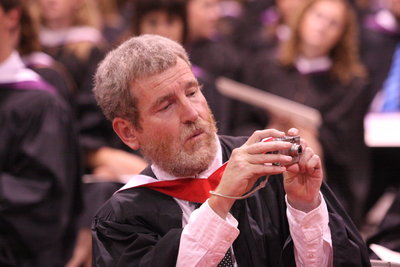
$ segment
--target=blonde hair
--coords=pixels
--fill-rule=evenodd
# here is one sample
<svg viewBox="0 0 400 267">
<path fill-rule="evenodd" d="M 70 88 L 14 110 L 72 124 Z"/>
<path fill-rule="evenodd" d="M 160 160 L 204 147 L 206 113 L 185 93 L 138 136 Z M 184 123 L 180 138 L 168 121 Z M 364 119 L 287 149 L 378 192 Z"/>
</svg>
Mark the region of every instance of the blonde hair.
<svg viewBox="0 0 400 267">
<path fill-rule="evenodd" d="M 307 0 L 301 7 L 295 15 L 290 26 L 292 31 L 288 40 L 281 43 L 278 58 L 279 62 L 284 66 L 292 66 L 300 52 L 300 25 L 307 11 L 316 3 L 320 1 L 333 1 L 341 3 L 345 6 L 346 17 L 346 21 L 342 36 L 337 43 L 331 50 L 329 55 L 332 61 L 331 74 L 343 84 L 349 83 L 353 77 L 366 77 L 366 71 L 359 58 L 358 43 L 358 33 L 356 16 L 352 8 L 346 0 Z"/>
</svg>

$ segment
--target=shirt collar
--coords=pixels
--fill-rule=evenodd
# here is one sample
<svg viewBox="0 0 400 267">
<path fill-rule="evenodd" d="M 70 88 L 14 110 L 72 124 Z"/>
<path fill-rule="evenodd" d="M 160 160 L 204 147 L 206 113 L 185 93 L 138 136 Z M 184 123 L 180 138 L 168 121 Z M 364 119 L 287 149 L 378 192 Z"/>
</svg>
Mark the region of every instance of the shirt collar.
<svg viewBox="0 0 400 267">
<path fill-rule="evenodd" d="M 17 51 L 13 51 L 11 55 L 4 61 L 0 65 L 0 83 L 13 83 L 25 81 L 36 81 L 40 80 L 40 76 L 33 71 L 27 68 L 22 61 L 20 56 Z"/>
<path fill-rule="evenodd" d="M 298 71 L 303 74 L 307 74 L 311 73 L 320 72 L 326 71 L 330 69 L 332 65 L 332 61 L 329 57 L 325 56 L 320 57 L 311 59 L 303 57 L 304 56 L 299 56 L 296 60 L 294 64 Z"/>
<path fill-rule="evenodd" d="M 216 155 L 214 158 L 208 169 L 201 173 L 196 177 L 200 178 L 206 178 L 208 177 L 216 170 L 222 165 L 222 150 L 220 142 L 217 136 L 216 135 L 217 149 Z M 163 170 L 158 166 L 152 163 L 151 167 L 153 172 L 159 181 L 160 180 L 171 180 L 179 178 L 172 175 L 168 173 Z"/>
</svg>

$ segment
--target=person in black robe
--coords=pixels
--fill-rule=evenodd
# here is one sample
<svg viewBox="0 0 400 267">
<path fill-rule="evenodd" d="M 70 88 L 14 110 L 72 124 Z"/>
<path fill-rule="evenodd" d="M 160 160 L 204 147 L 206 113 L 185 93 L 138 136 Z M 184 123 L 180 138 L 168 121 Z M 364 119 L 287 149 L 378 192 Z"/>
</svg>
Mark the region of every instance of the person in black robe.
<svg viewBox="0 0 400 267">
<path fill-rule="evenodd" d="M 106 204 L 95 218 L 94 227 L 94 256 L 95 266 L 122 266 L 130 264 L 134 266 L 175 266 L 180 237 L 182 230 L 181 226 L 182 216 L 179 207 L 170 196 L 145 188 L 132 188 L 118 193 Z M 273 176 L 266 187 L 247 200 L 238 200 L 230 211 L 239 221 L 240 236 L 233 244 L 236 259 L 239 266 L 295 266 L 293 251 L 293 246 L 284 212 L 286 208 L 281 176 Z M 369 266 L 368 260 L 363 242 L 357 230 L 351 220 L 338 202 L 331 190 L 324 184 L 321 189 L 328 206 L 333 240 L 333 244 L 343 244 L 334 247 L 333 266 Z M 225 160 L 229 157 L 232 149 L 244 143 L 246 138 L 235 138 L 221 137 Z M 147 168 L 142 174 L 153 176 L 151 169 Z M 267 210 L 260 211 L 260 206 Z"/>
<path fill-rule="evenodd" d="M 29 3 L 36 12 L 35 17 L 40 26 L 39 37 L 43 50 L 65 66 L 72 77 L 77 89 L 76 96 L 76 113 L 79 132 L 79 139 L 82 150 L 85 172 L 98 180 L 121 182 L 121 174 L 136 173 L 144 169 L 147 164 L 140 155 L 127 152 L 128 148 L 121 142 L 112 130 L 97 105 L 91 90 L 94 73 L 98 63 L 102 59 L 109 48 L 99 29 L 99 14 L 97 9 L 93 7 L 93 1 L 88 0 L 81 3 L 68 1 L 60 7 L 60 12 L 52 12 L 53 4 L 46 1 L 30 1 Z"/>
<path fill-rule="evenodd" d="M 93 214 L 98 208 L 115 190 L 115 184 L 124 182 L 122 176 L 126 174 L 137 173 L 144 169 L 147 164 L 140 154 L 132 152 L 116 135 L 98 107 L 92 92 L 93 75 L 98 64 L 108 50 L 108 44 L 104 39 L 100 30 L 99 14 L 94 2 L 85 0 L 81 2 L 67 1 L 58 7 L 60 12 L 53 12 L 53 3 L 46 1 L 30 1 L 33 10 L 37 11 L 36 18 L 39 25 L 39 40 L 44 52 L 50 55 L 63 65 L 69 72 L 77 89 L 74 98 L 74 105 L 76 117 L 76 122 L 79 132 L 79 140 L 85 174 L 82 178 L 85 204 L 85 209 L 79 224 L 81 230 L 80 234 L 83 245 L 77 244 L 77 248 L 83 248 L 81 252 L 76 253 L 78 257 L 86 256 L 85 260 L 90 261 L 90 226 Z M 95 190 L 98 194 L 92 194 Z"/>
<path fill-rule="evenodd" d="M 244 77 L 244 82 L 254 87 L 311 107 L 319 111 L 322 119 L 321 124 L 314 135 L 317 140 L 316 145 L 312 148 L 320 147 L 323 157 L 328 183 L 358 226 L 362 223 L 371 174 L 371 167 L 370 151 L 364 142 L 364 117 L 374 96 L 364 68 L 358 57 L 357 49 L 356 20 L 350 6 L 344 1 L 307 1 L 300 9 L 293 21 L 291 37 L 285 42 L 281 43 L 279 49 L 260 53 L 248 62 Z M 295 122 L 283 123 L 282 114 L 275 115 L 271 112 L 255 108 L 244 104 L 237 111 L 236 132 L 240 133 L 269 125 L 277 125 L 278 129 L 284 130 Z M 336 13 L 331 14 L 323 14 L 323 19 L 312 24 L 308 23 L 314 14 L 321 13 L 316 6 L 326 2 L 336 4 Z M 326 23 L 329 19 L 341 27 L 335 29 Z M 328 33 L 333 30 L 337 30 L 342 35 L 335 37 Z"/>
<path fill-rule="evenodd" d="M 21 1 L 0 1 L 1 24 L 7 26 L 1 28 L 0 35 L 0 105 L 0 258 L 0 266 L 64 266 L 71 255 L 77 231 L 76 223 L 81 207 L 80 180 L 81 173 L 78 141 L 70 107 L 54 87 L 47 83 L 35 72 L 25 67 L 15 46 L 18 39 Z"/>
<path fill-rule="evenodd" d="M 181 46 L 169 39 L 154 35 L 142 35 L 130 39 L 110 53 L 99 66 L 96 76 L 94 94 L 106 117 L 111 120 L 115 131 L 123 141 L 133 149 L 139 149 L 153 163 L 139 175 L 134 175 L 125 186 L 112 196 L 98 211 L 92 226 L 94 266 L 185 266 L 189 265 L 208 266 L 217 266 L 221 259 L 230 258 L 236 266 L 290 266 L 315 263 L 319 266 L 370 266 L 366 247 L 355 226 L 322 179 L 323 174 L 319 157 L 302 141 L 303 151 L 298 161 L 293 162 L 294 158 L 271 152 L 289 149 L 294 144 L 286 142 L 276 142 L 274 138 L 281 137 L 286 133 L 271 129 L 255 132 L 250 138 L 242 137 L 217 136 L 214 120 L 191 69 L 187 54 Z M 290 129 L 287 134 L 291 136 L 298 134 L 297 129 Z M 257 185 L 251 195 L 243 195 Z M 260 142 L 265 137 L 273 137 L 267 141 Z"/>
</svg>

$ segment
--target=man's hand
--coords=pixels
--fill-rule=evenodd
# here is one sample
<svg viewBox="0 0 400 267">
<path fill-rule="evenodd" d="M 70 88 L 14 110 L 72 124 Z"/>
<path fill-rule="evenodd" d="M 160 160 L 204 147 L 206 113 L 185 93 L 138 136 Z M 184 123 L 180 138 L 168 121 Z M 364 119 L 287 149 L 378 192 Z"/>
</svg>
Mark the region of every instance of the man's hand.
<svg viewBox="0 0 400 267">
<path fill-rule="evenodd" d="M 287 196 L 289 204 L 296 209 L 308 212 L 320 205 L 319 192 L 322 182 L 323 174 L 320 157 L 315 154 L 311 148 L 307 146 L 303 140 L 302 144 L 303 148 L 303 152 L 298 163 L 288 166 L 286 172 L 284 172 L 284 186 Z M 288 133 L 290 135 L 297 135 L 298 133 L 297 129 L 290 129 Z"/>
<path fill-rule="evenodd" d="M 219 194 L 238 197 L 243 195 L 251 189 L 259 177 L 283 173 L 287 169 L 283 166 L 276 166 L 271 163 L 280 163 L 283 165 L 290 163 L 293 158 L 286 155 L 267 153 L 280 150 L 286 150 L 290 148 L 292 144 L 288 142 L 281 141 L 261 142 L 262 139 L 269 137 L 283 137 L 286 133 L 273 129 L 257 131 L 249 138 L 245 144 L 238 148 L 234 149 L 225 170 L 219 185 L 215 190 Z M 218 196 L 211 196 L 209 200 L 210 207 L 219 215 L 224 218 L 228 213 L 235 200 Z"/>
</svg>

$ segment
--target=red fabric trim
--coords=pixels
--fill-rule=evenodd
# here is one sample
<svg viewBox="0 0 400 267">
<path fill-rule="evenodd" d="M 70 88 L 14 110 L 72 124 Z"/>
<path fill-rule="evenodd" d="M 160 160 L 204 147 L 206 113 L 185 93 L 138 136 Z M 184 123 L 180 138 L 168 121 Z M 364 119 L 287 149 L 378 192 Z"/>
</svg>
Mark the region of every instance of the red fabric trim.
<svg viewBox="0 0 400 267">
<path fill-rule="evenodd" d="M 149 188 L 168 195 L 173 197 L 192 202 L 200 203 L 204 203 L 208 199 L 210 195 L 209 191 L 215 189 L 218 185 L 220 181 L 224 171 L 227 163 L 225 163 L 206 179 L 196 178 L 182 178 L 174 180 L 163 181 L 159 181 L 151 183 L 140 185 L 135 187 L 142 187 Z"/>
</svg>

